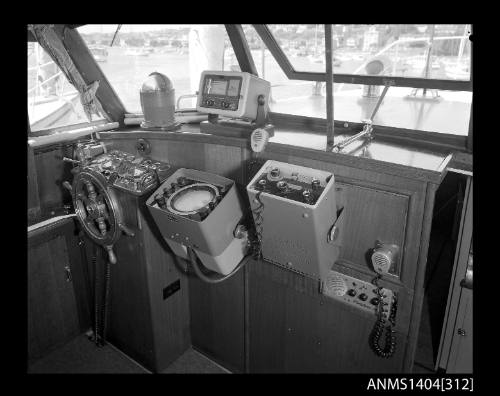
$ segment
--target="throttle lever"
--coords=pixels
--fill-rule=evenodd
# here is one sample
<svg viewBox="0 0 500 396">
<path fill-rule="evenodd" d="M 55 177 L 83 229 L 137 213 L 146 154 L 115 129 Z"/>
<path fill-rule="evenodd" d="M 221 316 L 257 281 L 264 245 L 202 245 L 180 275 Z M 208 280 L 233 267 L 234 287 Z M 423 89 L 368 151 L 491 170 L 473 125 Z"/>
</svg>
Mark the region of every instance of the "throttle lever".
<svg viewBox="0 0 500 396">
<path fill-rule="evenodd" d="M 81 161 L 72 159 L 67 157 L 63 157 L 63 161 L 72 163 L 79 164 L 81 163 Z"/>
<path fill-rule="evenodd" d="M 135 234 L 132 230 L 122 223 L 119 223 L 118 225 L 121 230 L 127 235 L 134 238 Z"/>
<path fill-rule="evenodd" d="M 110 263 L 112 264 L 116 264 L 117 262 L 116 256 L 115 255 L 112 249 L 114 249 L 113 248 L 112 244 L 111 246 L 105 246 L 106 249 L 108 253 Z"/>
<path fill-rule="evenodd" d="M 72 193 L 73 189 L 71 184 L 67 181 L 65 181 L 62 183 L 63 187 L 64 187 L 69 191 Z"/>
</svg>

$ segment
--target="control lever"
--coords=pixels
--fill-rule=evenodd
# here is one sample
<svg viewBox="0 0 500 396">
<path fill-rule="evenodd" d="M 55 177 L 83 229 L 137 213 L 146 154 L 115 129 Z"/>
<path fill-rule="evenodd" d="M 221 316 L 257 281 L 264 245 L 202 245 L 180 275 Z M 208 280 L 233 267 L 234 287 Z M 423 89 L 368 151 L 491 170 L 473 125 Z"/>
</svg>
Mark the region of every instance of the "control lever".
<svg viewBox="0 0 500 396">
<path fill-rule="evenodd" d="M 72 193 L 72 185 L 67 181 L 65 181 L 62 183 L 63 187 L 64 187 L 70 192 Z"/>
<path fill-rule="evenodd" d="M 135 236 L 135 234 L 132 230 L 122 223 L 119 223 L 118 225 L 121 230 L 128 236 L 133 237 Z"/>
<path fill-rule="evenodd" d="M 63 159 L 63 161 L 72 163 L 79 164 L 81 163 L 81 161 L 72 159 L 67 157 L 63 157 L 62 161 Z"/>
<path fill-rule="evenodd" d="M 114 253 L 112 249 L 114 247 L 110 246 L 105 246 L 106 249 L 108 253 L 109 260 L 111 264 L 115 264 L 117 263 L 117 259 L 115 254 Z"/>
</svg>

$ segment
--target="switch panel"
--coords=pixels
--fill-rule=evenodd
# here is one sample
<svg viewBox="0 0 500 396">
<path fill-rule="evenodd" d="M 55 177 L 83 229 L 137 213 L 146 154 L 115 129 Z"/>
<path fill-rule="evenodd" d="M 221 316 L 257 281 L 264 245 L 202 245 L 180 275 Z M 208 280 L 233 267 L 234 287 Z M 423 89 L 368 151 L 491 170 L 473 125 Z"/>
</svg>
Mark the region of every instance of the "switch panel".
<svg viewBox="0 0 500 396">
<path fill-rule="evenodd" d="M 172 172 L 171 165 L 166 163 L 135 156 L 129 153 L 117 150 L 114 150 L 108 153 L 105 153 L 94 158 L 90 162 L 86 167 L 103 175 L 109 184 L 116 188 L 133 194 L 139 196 L 144 195 L 152 190 L 168 176 Z"/>
<path fill-rule="evenodd" d="M 368 312 L 376 314 L 379 301 L 379 297 L 376 291 L 376 286 L 371 283 L 363 281 L 353 277 L 334 271 L 330 271 L 329 275 L 324 283 L 323 294 L 340 301 Z M 385 311 L 390 313 L 393 292 L 389 289 L 383 288 L 382 291 L 386 303 L 387 303 Z"/>
</svg>

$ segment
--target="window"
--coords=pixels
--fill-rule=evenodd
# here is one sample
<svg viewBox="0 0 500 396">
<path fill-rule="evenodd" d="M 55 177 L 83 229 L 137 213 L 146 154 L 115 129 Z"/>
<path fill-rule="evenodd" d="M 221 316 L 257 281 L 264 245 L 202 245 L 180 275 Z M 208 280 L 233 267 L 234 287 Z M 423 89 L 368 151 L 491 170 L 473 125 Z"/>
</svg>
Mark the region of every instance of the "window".
<svg viewBox="0 0 500 396">
<path fill-rule="evenodd" d="M 472 91 L 449 90 L 449 87 L 465 86 L 470 83 L 471 47 L 469 39 L 471 25 L 332 25 L 333 66 L 334 81 L 360 81 L 361 76 L 376 77 L 380 85 L 355 84 L 338 82 L 334 84 L 334 118 L 339 121 L 360 122 L 370 116 L 382 91 L 383 78 L 388 77 L 391 85 L 373 121 L 375 125 L 463 136 L 468 135 L 472 96 Z M 267 25 L 271 36 L 266 38 L 267 47 L 251 25 L 244 25 L 244 30 L 257 66 L 259 62 L 258 46 L 262 46 L 260 59 L 264 59 L 266 78 L 271 82 L 273 101 L 270 109 L 275 112 L 326 118 L 325 65 L 324 25 Z M 397 78 L 413 78 L 412 83 L 419 87 L 418 81 L 428 80 L 430 85 L 439 83 L 444 89 L 406 87 L 409 83 Z M 280 52 L 272 62 L 267 59 L 270 50 L 276 55 L 271 41 L 275 41 Z M 277 66 L 282 71 L 281 75 L 274 70 Z M 323 81 L 314 81 L 322 75 Z"/>
<path fill-rule="evenodd" d="M 193 95 L 198 90 L 200 75 L 203 70 L 240 70 L 224 25 L 85 25 L 78 28 L 80 34 L 129 113 L 141 113 L 140 89 L 150 73 L 155 71 L 166 75 L 173 83 L 176 99 L 184 95 Z M 180 104 L 180 108 L 195 107 L 195 99 L 186 98 Z"/>
<path fill-rule="evenodd" d="M 382 75 L 387 76 L 427 78 L 432 79 L 470 80 L 470 42 L 468 38 L 470 31 L 470 25 L 332 25 L 333 62 L 334 74 Z M 325 54 L 324 25 L 267 25 L 270 31 L 290 61 L 295 70 L 310 72 L 325 72 Z"/>
<path fill-rule="evenodd" d="M 325 72 L 325 32 L 323 24 L 306 25 L 304 24 L 289 24 L 285 25 L 268 25 L 269 28 L 293 66 L 297 70 L 304 71 Z"/>
<path fill-rule="evenodd" d="M 271 89 L 270 110 L 274 112 L 321 118 L 326 118 L 326 104 L 324 94 L 315 94 L 314 90 L 317 84 L 311 81 L 291 80 L 288 78 L 265 45 L 260 37 L 251 25 L 242 25 L 247 40 L 249 45 L 254 62 L 260 77 L 268 80 L 271 84 Z M 323 34 L 323 50 L 324 48 L 324 31 Z"/>
<path fill-rule="evenodd" d="M 28 113 L 31 131 L 35 132 L 51 128 L 62 127 L 88 121 L 81 104 L 78 91 L 68 81 L 60 69 L 42 47 L 37 42 L 28 42 Z"/>
</svg>

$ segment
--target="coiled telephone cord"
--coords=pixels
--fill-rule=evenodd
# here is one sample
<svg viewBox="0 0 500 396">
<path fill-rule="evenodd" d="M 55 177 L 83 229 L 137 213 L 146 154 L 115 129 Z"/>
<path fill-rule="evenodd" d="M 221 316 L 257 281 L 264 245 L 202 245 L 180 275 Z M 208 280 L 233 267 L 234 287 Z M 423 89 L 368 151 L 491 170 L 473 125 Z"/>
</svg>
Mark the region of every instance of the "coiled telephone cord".
<svg viewBox="0 0 500 396">
<path fill-rule="evenodd" d="M 260 190 L 256 195 L 254 200 L 258 200 L 259 206 L 252 210 L 253 215 L 254 213 L 255 238 L 251 241 L 252 253 L 254 259 L 259 260 L 262 255 L 262 244 L 263 222 L 263 215 L 264 205 L 260 198 L 261 192 Z"/>
<path fill-rule="evenodd" d="M 98 252 L 97 250 L 97 246 L 94 246 L 94 252 L 92 258 L 92 264 L 94 272 L 94 336 L 93 340 L 97 346 L 102 346 L 100 338 L 100 334 L 99 303 L 98 295 L 99 287 L 99 278 L 97 262 L 97 256 Z"/>
<path fill-rule="evenodd" d="M 385 314 L 387 313 L 386 307 L 388 304 L 383 298 L 382 287 L 378 285 L 378 280 L 382 277 L 379 273 L 376 278 L 372 282 L 377 288 L 377 294 L 379 298 L 378 311 L 377 313 L 378 317 L 370 337 L 370 343 L 372 348 L 377 355 L 384 358 L 389 358 L 393 356 L 396 348 L 395 325 L 395 318 L 397 310 L 397 300 L 395 294 L 393 294 L 393 302 L 391 307 L 391 311 L 387 320 L 390 323 L 386 326 Z M 380 345 L 380 341 L 383 331 L 385 326 L 385 345 L 382 349 Z"/>
<path fill-rule="evenodd" d="M 109 306 L 110 283 L 111 273 L 111 264 L 109 260 L 106 260 L 106 266 L 104 292 L 104 297 L 101 292 L 99 270 L 97 263 L 97 252 L 98 247 L 96 245 L 92 260 L 94 271 L 94 338 L 93 340 L 97 346 L 102 347 L 105 343 L 105 339 Z"/>
</svg>

